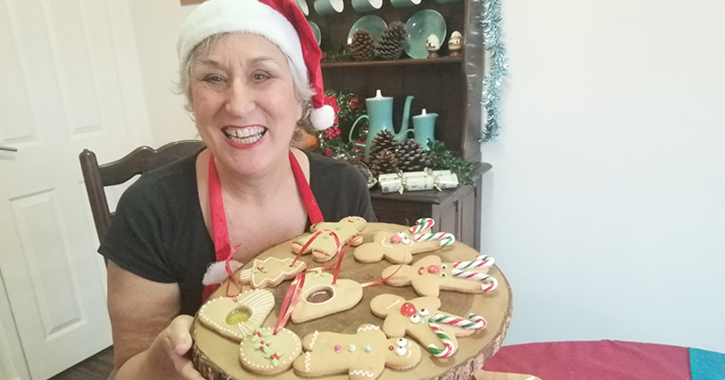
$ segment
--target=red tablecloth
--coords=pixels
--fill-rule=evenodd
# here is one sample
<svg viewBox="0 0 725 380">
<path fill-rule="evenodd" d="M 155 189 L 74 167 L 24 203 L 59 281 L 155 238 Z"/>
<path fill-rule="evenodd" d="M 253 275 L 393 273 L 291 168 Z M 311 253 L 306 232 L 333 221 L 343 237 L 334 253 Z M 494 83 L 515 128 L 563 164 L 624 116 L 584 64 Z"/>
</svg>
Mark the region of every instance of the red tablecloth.
<svg viewBox="0 0 725 380">
<path fill-rule="evenodd" d="M 490 371 L 528 374 L 537 376 L 544 380 L 593 380 L 597 379 L 616 380 L 691 380 L 688 348 L 684 347 L 606 340 L 602 341 L 559 342 L 535 343 L 502 347 L 498 353 L 486 361 L 484 369 Z"/>
</svg>

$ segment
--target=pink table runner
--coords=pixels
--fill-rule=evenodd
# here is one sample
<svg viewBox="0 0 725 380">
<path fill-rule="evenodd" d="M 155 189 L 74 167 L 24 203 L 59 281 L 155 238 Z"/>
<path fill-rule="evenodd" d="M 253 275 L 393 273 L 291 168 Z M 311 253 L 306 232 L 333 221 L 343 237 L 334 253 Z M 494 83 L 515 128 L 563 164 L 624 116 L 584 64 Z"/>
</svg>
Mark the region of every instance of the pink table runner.
<svg viewBox="0 0 725 380">
<path fill-rule="evenodd" d="M 531 374 L 539 377 L 543 380 L 593 380 L 597 379 L 616 380 L 691 380 L 688 348 L 683 347 L 618 341 L 603 340 L 605 341 L 557 342 L 535 343 L 502 347 L 500 351 L 485 363 L 484 369 L 490 371 Z"/>
</svg>

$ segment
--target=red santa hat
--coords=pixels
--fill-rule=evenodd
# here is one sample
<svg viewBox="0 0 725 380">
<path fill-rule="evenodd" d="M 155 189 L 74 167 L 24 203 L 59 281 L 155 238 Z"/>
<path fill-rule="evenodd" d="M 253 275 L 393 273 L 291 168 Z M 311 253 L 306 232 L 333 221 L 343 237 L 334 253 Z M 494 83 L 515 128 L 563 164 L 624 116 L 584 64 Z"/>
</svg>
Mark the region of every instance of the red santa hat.
<svg viewBox="0 0 725 380">
<path fill-rule="evenodd" d="M 312 98 L 313 111 L 310 116 L 311 123 L 317 130 L 323 130 L 333 125 L 335 118 L 335 112 L 331 106 L 325 104 L 325 99 L 320 64 L 321 52 L 313 33 L 304 15 L 293 0 L 208 0 L 198 6 L 182 24 L 177 47 L 180 63 L 183 66 L 192 50 L 207 37 L 225 33 L 250 33 L 260 35 L 277 45 L 289 59 L 299 78 L 308 81 L 315 93 Z"/>
</svg>

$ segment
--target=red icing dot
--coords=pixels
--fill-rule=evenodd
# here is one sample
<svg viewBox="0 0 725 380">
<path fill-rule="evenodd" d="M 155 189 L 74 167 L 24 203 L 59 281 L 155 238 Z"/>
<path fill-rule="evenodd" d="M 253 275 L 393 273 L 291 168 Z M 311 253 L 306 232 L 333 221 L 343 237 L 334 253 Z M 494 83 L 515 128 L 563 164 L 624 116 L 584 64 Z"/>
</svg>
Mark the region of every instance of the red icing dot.
<svg viewBox="0 0 725 380">
<path fill-rule="evenodd" d="M 406 302 L 401 307 L 400 312 L 403 316 L 408 317 L 415 315 L 417 311 L 415 307 L 412 303 Z"/>
<path fill-rule="evenodd" d="M 439 272 L 440 270 L 440 268 L 439 267 L 435 265 L 432 265 L 428 267 L 428 272 L 432 274 L 435 274 Z"/>
<path fill-rule="evenodd" d="M 397 235 L 390 237 L 390 239 L 391 243 L 396 244 L 400 243 L 401 241 L 401 237 Z"/>
<path fill-rule="evenodd" d="M 341 352 L 342 350 L 342 346 L 340 345 L 335 345 L 334 348 L 335 352 Z"/>
<path fill-rule="evenodd" d="M 395 349 L 394 346 L 390 345 L 389 348 L 389 350 L 393 351 Z"/>
</svg>

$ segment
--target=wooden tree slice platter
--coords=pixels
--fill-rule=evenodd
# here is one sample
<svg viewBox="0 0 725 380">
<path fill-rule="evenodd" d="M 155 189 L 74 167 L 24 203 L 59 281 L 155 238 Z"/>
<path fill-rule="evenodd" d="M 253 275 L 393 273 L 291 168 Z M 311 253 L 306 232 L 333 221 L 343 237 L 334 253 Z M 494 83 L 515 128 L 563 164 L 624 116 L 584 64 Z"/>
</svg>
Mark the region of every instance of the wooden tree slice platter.
<svg viewBox="0 0 725 380">
<path fill-rule="evenodd" d="M 422 362 L 417 366 L 405 371 L 394 371 L 386 368 L 379 380 L 420 379 L 466 380 L 482 367 L 485 360 L 495 354 L 501 346 L 510 321 L 512 309 L 512 295 L 509 283 L 501 271 L 495 265 L 488 272 L 498 280 L 498 289 L 485 294 L 469 294 L 441 291 L 442 311 L 462 316 L 472 313 L 484 316 L 488 323 L 487 328 L 468 337 L 458 338 L 460 345 L 458 350 L 451 358 L 439 359 L 432 356 L 424 350 Z M 268 378 L 278 380 L 299 380 L 292 369 L 276 376 L 263 376 L 250 373 L 241 367 L 238 356 L 239 343 L 219 335 L 199 322 L 197 317 L 191 330 L 195 343 L 193 350 L 193 361 L 199 371 L 209 380 L 244 380 L 258 378 Z M 382 326 L 383 320 L 372 314 L 369 306 L 371 299 L 380 294 L 396 294 L 408 299 L 419 297 L 411 287 L 395 287 L 382 284 L 365 288 L 362 301 L 352 309 L 322 318 L 299 324 L 288 322 L 286 327 L 302 337 L 317 330 L 353 334 L 361 324 L 368 323 Z M 362 283 L 380 279 L 382 271 L 392 264 L 384 260 L 373 264 L 362 264 L 355 261 L 352 249 L 345 256 L 340 277 L 354 280 Z M 475 250 L 461 243 L 457 242 L 436 252 L 446 262 L 464 261 L 471 260 L 478 254 Z M 263 325 L 273 327 L 277 319 L 277 315 L 291 281 L 287 281 L 270 290 L 275 296 L 275 308 Z M 258 258 L 262 259 L 272 256 L 280 258 L 294 257 L 291 251 L 291 240 L 263 252 Z M 382 230 L 403 231 L 409 227 L 392 224 L 370 223 L 364 232 L 366 242 L 372 241 L 372 232 Z M 329 265 L 333 262 L 321 264 L 314 262 L 309 254 L 301 258 L 311 268 Z M 211 297 L 225 296 L 228 287 L 225 282 Z M 331 380 L 347 380 L 347 374 L 321 378 Z M 429 254 L 414 255 L 414 262 Z M 229 283 L 231 293 L 236 293 L 235 287 Z"/>
</svg>

